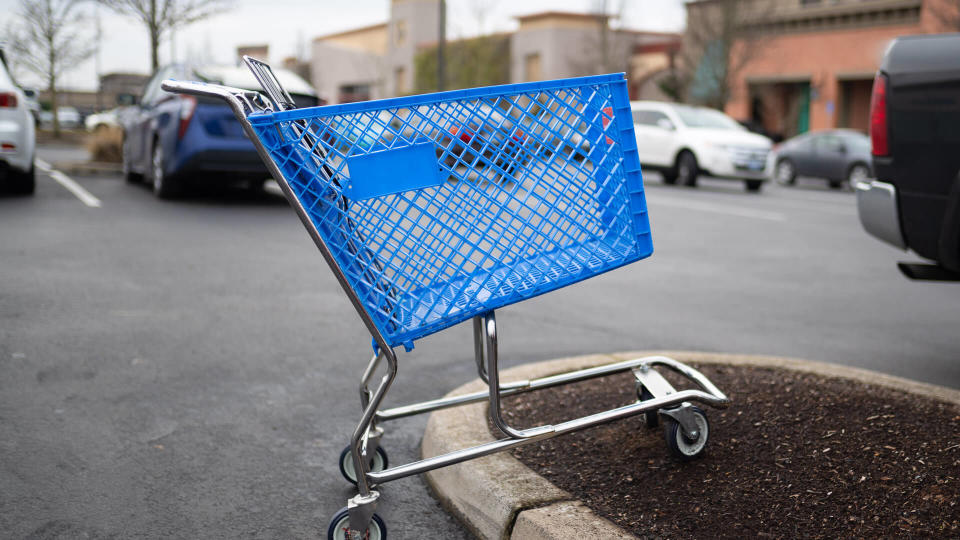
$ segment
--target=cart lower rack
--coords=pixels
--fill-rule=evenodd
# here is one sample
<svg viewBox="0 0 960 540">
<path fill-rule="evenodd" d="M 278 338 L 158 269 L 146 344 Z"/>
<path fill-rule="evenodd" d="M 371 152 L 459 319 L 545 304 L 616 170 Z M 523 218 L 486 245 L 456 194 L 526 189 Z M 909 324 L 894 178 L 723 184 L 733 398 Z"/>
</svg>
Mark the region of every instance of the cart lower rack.
<svg viewBox="0 0 960 540">
<path fill-rule="evenodd" d="M 622 74 L 500 86 L 297 110 L 268 65 L 247 56 L 245 60 L 267 94 L 217 85 L 169 80 L 162 82 L 164 90 L 223 99 L 228 103 L 334 273 L 373 338 L 374 354 L 360 380 L 361 419 L 340 459 L 340 471 L 360 492 L 330 522 L 328 538 L 386 538 L 386 524 L 374 513 L 379 495 L 373 486 L 596 425 L 641 414 L 651 428 L 664 419 L 669 449 L 682 460 L 700 456 L 710 433 L 706 415 L 692 401 L 722 408 L 730 403 L 725 395 L 697 370 L 667 357 L 642 358 L 535 380 L 500 384 L 495 310 L 645 258 L 653 251 L 626 83 Z M 397 346 L 412 350 L 415 340 L 468 320 L 473 320 L 475 358 L 479 375 L 488 385 L 488 392 L 441 399 L 385 410 L 380 407 L 397 373 Z M 492 421 L 507 437 L 496 441 L 390 468 L 381 441 L 387 421 L 486 399 Z M 554 425 L 518 430 L 503 420 L 501 397 L 631 370 L 636 377 L 636 403 Z M 655 368 L 666 368 L 684 376 L 699 388 L 677 391 Z M 377 372 L 385 372 L 373 388 Z"/>
</svg>

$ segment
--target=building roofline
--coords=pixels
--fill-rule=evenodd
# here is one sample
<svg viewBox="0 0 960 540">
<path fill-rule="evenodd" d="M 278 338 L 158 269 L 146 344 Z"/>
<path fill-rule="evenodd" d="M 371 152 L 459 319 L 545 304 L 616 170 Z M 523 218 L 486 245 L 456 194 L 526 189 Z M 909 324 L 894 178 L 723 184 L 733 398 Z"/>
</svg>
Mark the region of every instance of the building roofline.
<svg viewBox="0 0 960 540">
<path fill-rule="evenodd" d="M 583 19 L 592 19 L 603 18 L 610 19 L 611 16 L 603 14 L 597 14 L 561 11 L 552 10 L 548 11 L 539 12 L 513 17 L 518 21 L 523 22 L 542 18 L 553 17 L 559 17 Z"/>
<path fill-rule="evenodd" d="M 328 39 L 345 36 L 353 34 L 360 33 L 387 27 L 388 23 L 386 22 L 345 30 L 324 35 L 313 38 L 312 42 L 322 41 Z"/>
<path fill-rule="evenodd" d="M 462 38 L 449 39 L 445 40 L 445 45 L 452 45 L 484 39 L 493 38 L 507 38 L 512 36 L 516 33 L 512 31 L 503 31 L 485 35 Z M 426 50 L 438 46 L 439 41 L 432 41 L 419 43 L 415 46 L 419 50 Z"/>
<path fill-rule="evenodd" d="M 683 38 L 683 33 L 640 30 L 634 29 L 618 28 L 613 30 L 620 32 L 636 35 L 655 37 L 660 37 L 679 40 Z"/>
</svg>

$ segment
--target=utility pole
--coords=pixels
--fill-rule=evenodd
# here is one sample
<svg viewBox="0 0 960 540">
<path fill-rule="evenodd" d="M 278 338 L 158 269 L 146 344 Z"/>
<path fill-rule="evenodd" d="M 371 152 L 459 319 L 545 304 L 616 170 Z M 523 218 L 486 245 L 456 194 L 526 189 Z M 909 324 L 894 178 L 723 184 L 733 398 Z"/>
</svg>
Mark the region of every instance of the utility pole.
<svg viewBox="0 0 960 540">
<path fill-rule="evenodd" d="M 438 0 L 439 6 L 438 40 L 437 51 L 437 90 L 442 92 L 445 88 L 445 70 L 444 53 L 446 34 L 446 9 L 445 0 Z"/>
</svg>

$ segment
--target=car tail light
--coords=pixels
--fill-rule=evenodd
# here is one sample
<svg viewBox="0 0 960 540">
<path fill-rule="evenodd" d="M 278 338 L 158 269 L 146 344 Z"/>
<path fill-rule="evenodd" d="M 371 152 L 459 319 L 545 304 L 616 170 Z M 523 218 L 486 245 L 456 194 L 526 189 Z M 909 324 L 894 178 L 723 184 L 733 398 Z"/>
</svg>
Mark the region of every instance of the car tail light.
<svg viewBox="0 0 960 540">
<path fill-rule="evenodd" d="M 14 93 L 4 92 L 0 92 L 0 107 L 7 108 L 13 108 L 17 106 L 17 95 Z"/>
<path fill-rule="evenodd" d="M 188 96 L 183 96 L 181 100 L 180 119 L 178 135 L 180 139 L 184 136 L 187 129 L 196 109 L 197 103 L 196 97 Z"/>
<path fill-rule="evenodd" d="M 16 145 L 12 143 L 5 142 L 1 144 L 0 145 L 0 150 L 7 151 L 15 151 L 16 149 Z"/>
<path fill-rule="evenodd" d="M 870 132 L 872 144 L 872 154 L 878 156 L 884 156 L 889 155 L 887 99 L 887 95 L 888 85 L 886 76 L 878 72 L 874 82 L 871 101 L 871 109 Z"/>
</svg>

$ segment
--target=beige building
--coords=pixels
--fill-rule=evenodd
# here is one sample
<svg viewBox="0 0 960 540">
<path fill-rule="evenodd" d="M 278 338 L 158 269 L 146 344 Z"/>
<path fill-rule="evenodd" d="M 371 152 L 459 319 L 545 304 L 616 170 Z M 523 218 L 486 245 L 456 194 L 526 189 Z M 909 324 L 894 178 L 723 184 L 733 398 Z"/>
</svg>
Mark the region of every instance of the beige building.
<svg viewBox="0 0 960 540">
<path fill-rule="evenodd" d="M 322 98 L 334 103 L 383 98 L 412 93 L 415 87 L 417 53 L 438 44 L 440 14 L 438 0 L 391 0 L 390 20 L 384 23 L 318 37 L 313 40 L 311 66 L 312 82 Z M 551 11 L 518 17 L 519 28 L 509 35 L 509 80 L 499 81 L 503 83 L 571 77 L 608 72 L 639 70 L 645 78 L 667 66 L 666 48 L 656 51 L 645 47 L 679 42 L 680 35 L 612 29 L 607 18 L 594 15 Z M 643 85 L 632 85 L 635 98 Z"/>
</svg>

